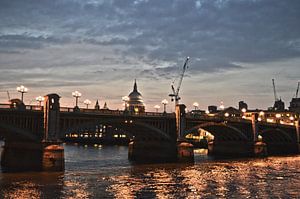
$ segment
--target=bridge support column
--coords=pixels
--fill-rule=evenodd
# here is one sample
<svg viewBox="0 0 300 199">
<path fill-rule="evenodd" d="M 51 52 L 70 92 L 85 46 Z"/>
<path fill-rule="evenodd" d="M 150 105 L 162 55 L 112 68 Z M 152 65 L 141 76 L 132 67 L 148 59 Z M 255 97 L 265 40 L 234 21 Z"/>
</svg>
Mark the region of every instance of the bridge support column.
<svg viewBox="0 0 300 199">
<path fill-rule="evenodd" d="M 297 137 L 298 151 L 299 154 L 300 150 L 300 125 L 299 127 L 300 120 L 299 119 L 295 121 L 295 125 Z"/>
<path fill-rule="evenodd" d="M 59 116 L 60 108 L 59 99 L 60 97 L 56 94 L 50 94 L 45 96 L 44 107 L 44 138 L 42 142 L 43 143 L 43 147 L 42 166 L 44 171 L 64 171 L 64 149 L 61 145 L 62 143 L 59 139 Z"/>
<path fill-rule="evenodd" d="M 186 106 L 183 104 L 179 104 L 174 108 L 176 108 L 175 112 L 176 116 L 176 124 L 177 138 L 183 138 L 185 129 L 186 127 L 186 115 L 185 110 Z"/>
<path fill-rule="evenodd" d="M 267 145 L 263 141 L 258 139 L 258 128 L 257 124 L 258 114 L 256 113 L 254 114 L 252 114 L 252 118 L 251 119 L 252 123 L 253 139 L 254 147 L 254 151 L 253 149 L 254 156 L 266 156 L 267 154 Z"/>
<path fill-rule="evenodd" d="M 193 149 L 194 149 L 192 144 L 187 142 L 184 137 L 184 133 L 186 128 L 186 115 L 185 111 L 186 107 L 184 104 L 179 104 L 175 106 L 177 107 L 176 108 L 175 112 L 176 116 L 176 121 L 177 141 L 177 160 L 180 162 L 194 162 L 194 153 Z"/>
</svg>

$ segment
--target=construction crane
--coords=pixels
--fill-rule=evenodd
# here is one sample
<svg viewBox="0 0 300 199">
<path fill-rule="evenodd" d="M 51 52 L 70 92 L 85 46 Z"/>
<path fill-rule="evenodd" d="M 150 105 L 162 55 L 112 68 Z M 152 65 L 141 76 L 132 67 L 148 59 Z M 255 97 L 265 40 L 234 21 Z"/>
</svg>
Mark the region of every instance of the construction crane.
<svg viewBox="0 0 300 199">
<path fill-rule="evenodd" d="M 0 91 L 1 92 L 6 92 L 7 93 L 8 101 L 10 101 L 10 95 L 8 90 L 6 91 Z"/>
<path fill-rule="evenodd" d="M 272 80 L 273 86 L 273 90 L 274 94 L 275 102 L 279 100 L 277 96 L 275 84 L 275 80 L 273 78 Z"/>
<path fill-rule="evenodd" d="M 298 82 L 297 89 L 296 90 L 296 94 L 295 98 L 298 98 L 299 86 L 300 82 Z"/>
<path fill-rule="evenodd" d="M 273 110 L 278 111 L 284 111 L 285 107 L 285 105 L 283 101 L 282 101 L 280 97 L 280 100 L 277 96 L 275 84 L 275 80 L 273 79 L 272 78 L 273 88 L 274 95 L 275 101 L 273 106 Z"/>
<path fill-rule="evenodd" d="M 175 106 L 180 102 L 178 101 L 182 98 L 179 97 L 179 93 L 182 82 L 185 72 L 187 68 L 188 60 L 189 62 L 189 57 L 187 57 L 185 61 L 181 72 L 180 77 L 177 88 L 176 89 L 175 91 L 174 84 L 175 80 L 173 81 L 171 85 L 172 93 L 168 95 L 171 97 L 171 101 L 175 101 Z"/>
</svg>

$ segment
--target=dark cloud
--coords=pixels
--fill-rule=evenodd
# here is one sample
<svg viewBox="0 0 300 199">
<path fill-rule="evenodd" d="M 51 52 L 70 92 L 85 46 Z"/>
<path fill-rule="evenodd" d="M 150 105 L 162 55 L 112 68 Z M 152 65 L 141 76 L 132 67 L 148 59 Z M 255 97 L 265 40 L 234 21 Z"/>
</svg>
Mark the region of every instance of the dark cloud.
<svg viewBox="0 0 300 199">
<path fill-rule="evenodd" d="M 33 71 L 33 74 L 45 79 L 45 82 L 53 79 L 54 83 L 46 84 L 52 86 L 73 84 L 72 78 L 89 79 L 88 83 L 93 84 L 98 81 L 106 81 L 118 79 L 127 80 L 139 76 L 145 79 L 168 81 L 178 76 L 186 56 L 191 56 L 190 65 L 186 75 L 197 75 L 239 70 L 243 70 L 246 64 L 261 64 L 269 62 L 277 62 L 300 57 L 300 0 L 294 0 L 285 1 L 279 0 L 97 0 L 53 0 L 49 1 L 31 0 L 1 0 L 0 5 L 0 69 L 15 69 L 26 70 L 22 77 L 22 72 L 12 76 L 23 81 L 40 81 L 29 75 L 32 70 L 40 69 L 49 71 L 40 74 Z M 5 74 L 1 73 L 0 78 L 7 81 L 8 86 L 13 80 L 7 78 Z M 291 73 L 285 75 L 285 77 L 295 76 L 300 71 L 297 69 Z M 271 69 L 273 65 L 264 65 Z M 56 83 L 62 80 L 62 84 Z"/>
<path fill-rule="evenodd" d="M 101 1 L 97 2 L 63 1 L 23 1 L 1 1 L 1 26 L 5 31 L 14 30 L 26 31 L 21 34 L 2 34 L 0 38 L 1 46 L 5 47 L 32 48 L 42 48 L 48 43 L 78 42 L 91 43 L 97 45 L 121 45 L 128 48 L 121 53 L 134 56 L 146 56 L 150 59 L 157 59 L 167 61 L 178 61 L 187 55 L 192 57 L 203 58 L 214 65 L 215 60 L 224 62 L 217 67 L 226 69 L 233 62 L 259 62 L 285 58 L 296 57 L 300 56 L 299 45 L 300 26 L 297 24 L 300 17 L 300 2 L 295 0 L 289 1 L 272 0 L 258 1 L 234 1 L 207 0 L 197 1 L 191 0 L 183 1 L 161 0 L 143 1 Z M 211 67 L 205 68 L 200 65 L 196 67 L 201 71 L 211 71 Z M 195 2 L 200 2 L 201 6 L 197 7 Z M 36 36 L 32 36 L 35 32 Z"/>
</svg>

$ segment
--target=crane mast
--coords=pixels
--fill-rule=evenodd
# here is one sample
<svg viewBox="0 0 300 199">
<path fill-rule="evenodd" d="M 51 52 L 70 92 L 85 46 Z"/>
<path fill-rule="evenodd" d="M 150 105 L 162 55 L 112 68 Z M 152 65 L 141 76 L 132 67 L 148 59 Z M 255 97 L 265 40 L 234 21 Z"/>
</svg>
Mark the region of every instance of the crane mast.
<svg viewBox="0 0 300 199">
<path fill-rule="evenodd" d="M 299 86 L 300 82 L 298 82 L 296 93 L 296 97 L 294 98 L 298 98 Z"/>
<path fill-rule="evenodd" d="M 277 93 L 276 92 L 275 81 L 276 80 L 272 79 L 273 87 L 273 89 L 275 101 L 278 101 Z"/>
<path fill-rule="evenodd" d="M 8 102 L 9 101 L 11 100 L 10 97 L 9 91 L 7 91 Z"/>
<path fill-rule="evenodd" d="M 180 102 L 178 101 L 182 98 L 179 97 L 179 93 L 180 89 L 183 79 L 187 66 L 189 59 L 189 57 L 187 57 L 184 63 L 181 74 L 180 73 L 180 77 L 176 91 L 174 87 L 174 81 L 171 86 L 172 92 L 172 93 L 168 95 L 171 97 L 171 101 L 174 101 L 175 99 L 175 106 Z"/>
</svg>

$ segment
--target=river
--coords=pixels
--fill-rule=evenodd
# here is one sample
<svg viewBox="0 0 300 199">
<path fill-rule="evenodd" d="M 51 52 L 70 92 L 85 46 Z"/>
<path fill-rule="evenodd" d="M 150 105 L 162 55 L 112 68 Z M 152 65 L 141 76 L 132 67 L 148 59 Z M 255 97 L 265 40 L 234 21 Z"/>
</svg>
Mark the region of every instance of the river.
<svg viewBox="0 0 300 199">
<path fill-rule="evenodd" d="M 51 199 L 56 198 L 296 198 L 300 197 L 300 156 L 274 157 L 250 159 L 218 160 L 213 159 L 201 154 L 196 154 L 195 159 L 195 164 L 162 164 L 132 165 L 127 159 L 127 152 L 128 148 L 123 146 L 92 146 L 64 145 L 65 149 L 65 172 L 56 173 L 40 172 L 8 173 L 0 173 L 0 198 L 47 198 Z"/>
</svg>

